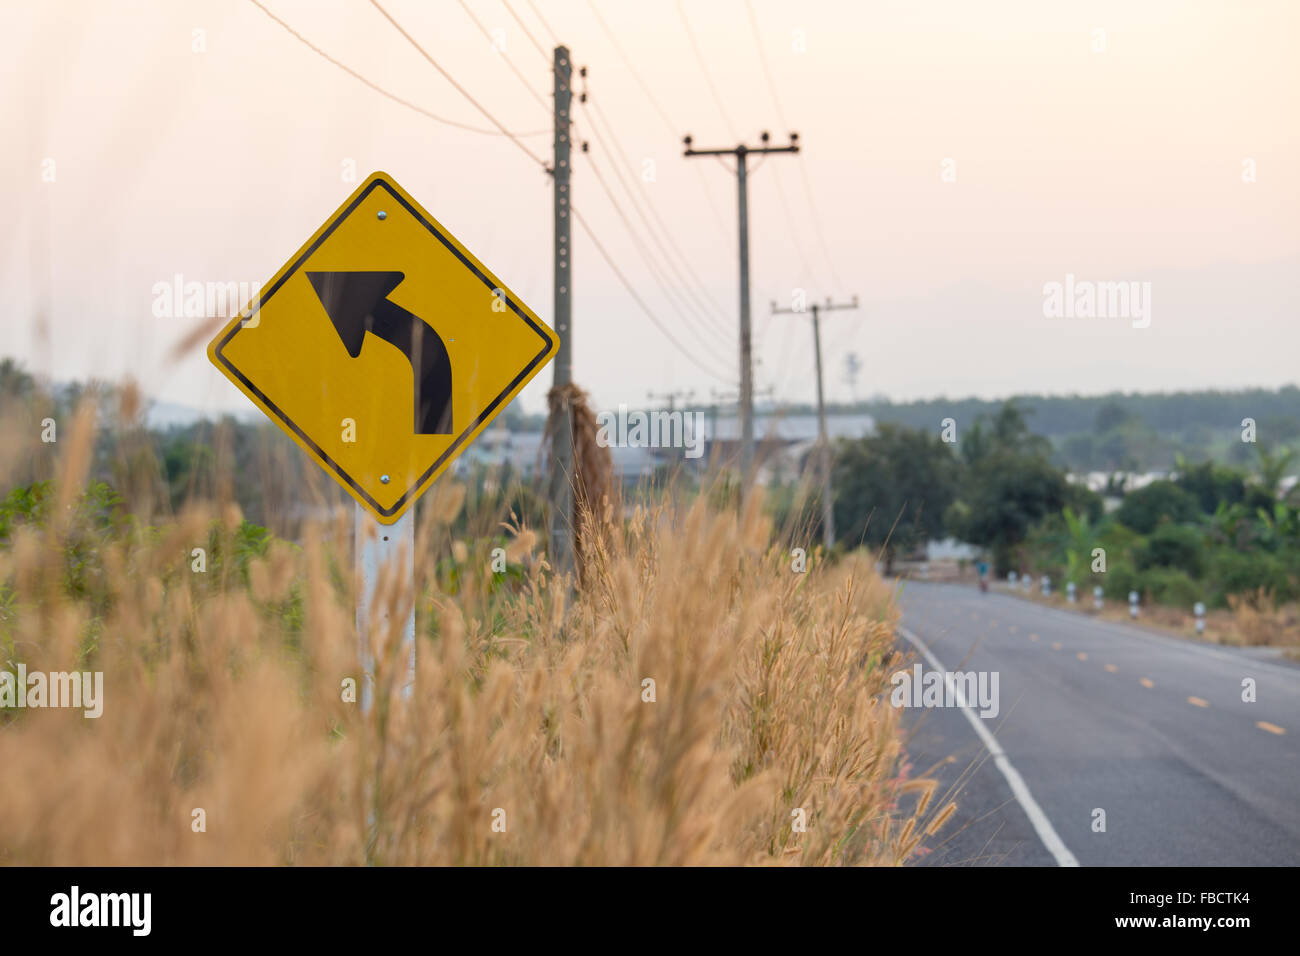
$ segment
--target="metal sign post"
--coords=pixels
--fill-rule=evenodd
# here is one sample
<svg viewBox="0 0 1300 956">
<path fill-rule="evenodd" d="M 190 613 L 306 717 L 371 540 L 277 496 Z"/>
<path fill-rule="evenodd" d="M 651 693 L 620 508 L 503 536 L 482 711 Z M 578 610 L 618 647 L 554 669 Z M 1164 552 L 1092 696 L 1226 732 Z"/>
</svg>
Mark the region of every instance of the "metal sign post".
<svg viewBox="0 0 1300 956">
<path fill-rule="evenodd" d="M 406 678 L 402 686 L 403 698 L 409 698 L 413 690 L 415 665 L 414 564 L 414 512 L 407 512 L 393 524 L 383 525 L 358 503 L 354 505 L 355 563 L 360 586 L 356 615 L 359 659 L 362 671 L 361 702 L 363 713 L 369 714 L 373 703 L 374 679 L 374 660 L 369 648 L 387 637 L 395 637 L 400 640 L 408 662 Z M 377 593 L 381 574 L 386 566 L 391 574 L 401 574 L 412 595 L 411 609 L 397 632 L 390 631 L 390 603 Z M 382 646 L 375 649 L 384 652 Z"/>
</svg>

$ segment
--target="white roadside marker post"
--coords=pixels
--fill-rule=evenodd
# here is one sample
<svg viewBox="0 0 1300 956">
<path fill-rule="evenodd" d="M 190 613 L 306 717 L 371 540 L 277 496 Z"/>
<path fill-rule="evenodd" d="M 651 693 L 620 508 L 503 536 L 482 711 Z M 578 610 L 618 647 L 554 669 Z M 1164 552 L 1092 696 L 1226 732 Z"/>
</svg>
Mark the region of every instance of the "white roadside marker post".
<svg viewBox="0 0 1300 956">
<path fill-rule="evenodd" d="M 1203 634 L 1206 626 L 1205 617 L 1206 609 L 1204 603 L 1197 601 L 1194 606 L 1194 612 L 1196 619 L 1195 625 L 1197 634 Z"/>
<path fill-rule="evenodd" d="M 1139 613 L 1139 595 L 1136 590 L 1132 590 L 1129 594 L 1130 616 L 1133 620 L 1137 618 Z"/>
<path fill-rule="evenodd" d="M 1102 586 L 1096 585 L 1093 590 L 1094 602 L 1095 608 L 1099 611 L 1103 609 L 1104 601 L 1104 592 Z"/>
<path fill-rule="evenodd" d="M 1076 603 L 1077 597 L 1077 587 L 1074 581 L 1067 582 L 1067 599 L 1070 604 Z"/>
</svg>

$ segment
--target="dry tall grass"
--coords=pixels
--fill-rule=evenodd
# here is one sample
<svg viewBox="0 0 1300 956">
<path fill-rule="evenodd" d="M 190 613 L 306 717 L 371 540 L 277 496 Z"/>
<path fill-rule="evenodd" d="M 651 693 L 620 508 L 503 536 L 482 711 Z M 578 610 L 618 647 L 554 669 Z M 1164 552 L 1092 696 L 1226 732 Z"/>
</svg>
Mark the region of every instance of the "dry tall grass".
<svg viewBox="0 0 1300 956">
<path fill-rule="evenodd" d="M 796 573 L 776 550 L 756 499 L 743 514 L 711 512 L 703 496 L 684 509 L 639 510 L 629 522 L 603 515 L 584 588 L 575 592 L 553 576 L 528 529 L 515 527 L 508 560 L 523 572 L 505 581 L 490 571 L 490 540 L 449 541 L 449 526 L 464 505 L 464 489 L 448 481 L 423 504 L 416 553 L 454 555 L 454 579 L 419 559 L 414 592 L 393 573 L 380 586 L 394 620 L 415 603 L 420 636 L 415 692 L 403 698 L 404 661 L 391 634 L 378 641 L 375 705 L 369 715 L 343 698 L 343 681 L 357 676 L 349 520 L 304 527 L 299 547 L 279 541 L 241 570 L 233 559 L 239 511 L 219 498 L 149 527 L 98 531 L 73 507 L 86 480 L 93 423 L 85 414 L 58 439 L 57 501 L 43 527 L 19 525 L 0 554 L 0 575 L 13 599 L 0 609 L 2 667 L 104 671 L 104 711 L 98 721 L 69 710 L 0 711 L 0 862 L 15 864 L 896 864 L 952 812 L 931 802 L 932 782 L 900 780 L 900 724 L 887 696 L 895 613 L 886 587 L 863 560 Z M 896 801 L 904 790 L 920 791 L 916 817 L 899 820 Z M 216 544 L 206 572 L 191 571 L 191 548 Z M 197 807 L 206 815 L 206 832 L 192 828 Z M 6 435 L 24 448 L 32 433 Z M 69 591 L 70 574 L 87 586 Z"/>
</svg>

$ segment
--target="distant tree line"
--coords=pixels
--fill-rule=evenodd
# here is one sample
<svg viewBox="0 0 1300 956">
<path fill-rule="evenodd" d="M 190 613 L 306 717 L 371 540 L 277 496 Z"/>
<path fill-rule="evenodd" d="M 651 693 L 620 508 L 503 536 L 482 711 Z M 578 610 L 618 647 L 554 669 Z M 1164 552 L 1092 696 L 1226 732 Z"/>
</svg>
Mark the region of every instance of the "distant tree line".
<svg viewBox="0 0 1300 956">
<path fill-rule="evenodd" d="M 1014 399 L 980 415 L 945 442 L 939 419 L 920 429 L 884 422 L 872 436 L 836 443 L 833 486 L 835 526 L 843 548 L 862 544 L 880 552 L 887 566 L 899 556 L 916 553 L 927 541 L 950 536 L 977 546 L 991 559 L 995 573 L 1045 573 L 1080 586 L 1101 584 L 1112 597 L 1123 599 L 1134 589 L 1157 601 L 1189 605 L 1198 600 L 1221 605 L 1232 595 L 1264 591 L 1279 601 L 1300 598 L 1300 488 L 1288 482 L 1300 465 L 1300 452 L 1278 440 L 1243 442 L 1250 464 L 1192 460 L 1176 452 L 1170 477 L 1141 484 L 1117 473 L 1102 496 L 1070 477 L 1050 439 L 1029 429 L 1027 411 Z M 1093 428 L 1103 434 L 1144 424 L 1114 402 L 1101 402 Z"/>
</svg>

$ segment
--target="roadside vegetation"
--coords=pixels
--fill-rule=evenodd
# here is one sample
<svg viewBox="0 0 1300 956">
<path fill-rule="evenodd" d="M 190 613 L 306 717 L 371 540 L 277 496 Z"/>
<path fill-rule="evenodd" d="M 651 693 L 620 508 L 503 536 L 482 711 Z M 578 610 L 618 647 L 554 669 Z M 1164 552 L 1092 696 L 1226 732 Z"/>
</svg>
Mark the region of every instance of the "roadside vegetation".
<svg viewBox="0 0 1300 956">
<path fill-rule="evenodd" d="M 957 430 L 957 442 L 943 442 L 939 427 L 916 431 L 884 423 L 872 437 L 837 444 L 835 482 L 837 530 L 850 547 L 859 540 L 883 549 L 888 571 L 897 555 L 916 556 L 928 541 L 949 537 L 978 546 L 998 578 L 1008 574 L 1049 576 L 1058 594 L 1072 581 L 1082 602 L 1100 585 L 1107 600 L 1128 603 L 1130 592 L 1138 592 L 1142 603 L 1176 610 L 1187 623 L 1196 604 L 1230 612 L 1236 626 L 1227 638 L 1242 643 L 1300 645 L 1300 490 L 1290 478 L 1300 469 L 1300 451 L 1263 435 L 1255 443 L 1240 441 L 1241 428 L 1229 429 L 1252 457 L 1251 467 L 1206 460 L 1193 462 L 1179 456 L 1168 474 L 1140 483 L 1124 473 L 1114 473 L 1099 492 L 1091 490 L 1056 462 L 1052 443 L 1028 428 L 1029 411 L 1011 402 Z M 1120 413 L 1104 404 L 1099 428 L 1110 429 Z"/>
<path fill-rule="evenodd" d="M 287 480 L 274 459 L 220 434 L 183 452 L 144 429 L 132 389 L 77 394 L 75 407 L 33 389 L 10 389 L 0 404 L 0 439 L 14 452 L 0 469 L 0 666 L 9 671 L 98 671 L 104 674 L 103 714 L 94 720 L 73 709 L 0 709 L 0 863 L 45 865 L 316 864 L 901 864 L 918 854 L 954 811 L 905 762 L 898 711 L 888 705 L 889 674 L 897 667 L 892 594 L 864 555 L 829 563 L 811 554 L 807 573 L 797 573 L 757 495 L 744 510 L 716 506 L 712 495 L 599 509 L 586 522 L 583 585 L 574 590 L 548 566 L 529 491 L 499 476 L 441 483 L 419 505 L 414 589 L 391 578 L 381 584 L 380 601 L 394 621 L 415 608 L 418 652 L 413 692 L 404 696 L 405 661 L 394 634 L 375 635 L 375 702 L 367 714 L 347 687 L 358 675 L 350 509 L 330 514 L 327 488 L 301 492 L 313 507 L 295 517 L 279 507 L 254 523 L 239 502 L 251 489 Z M 57 441 L 40 441 L 46 417 L 57 422 Z M 494 547 L 505 548 L 507 571 L 493 570 Z"/>
</svg>

